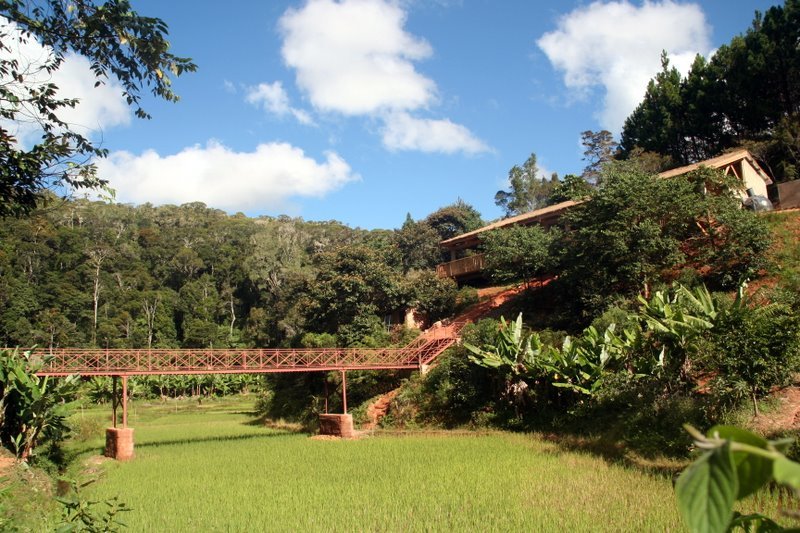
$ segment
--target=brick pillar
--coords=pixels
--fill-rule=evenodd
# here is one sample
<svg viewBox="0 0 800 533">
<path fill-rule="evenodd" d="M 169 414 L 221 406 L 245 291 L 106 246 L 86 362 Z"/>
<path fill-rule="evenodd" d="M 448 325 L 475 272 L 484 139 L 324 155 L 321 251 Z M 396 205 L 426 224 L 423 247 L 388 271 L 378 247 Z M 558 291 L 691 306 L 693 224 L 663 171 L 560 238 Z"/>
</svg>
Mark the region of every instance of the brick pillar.
<svg viewBox="0 0 800 533">
<path fill-rule="evenodd" d="M 353 438 L 355 435 L 352 416 L 351 414 L 319 414 L 320 435 L 331 435 L 346 438 Z"/>
<path fill-rule="evenodd" d="M 134 428 L 106 428 L 106 439 L 105 456 L 111 458 L 121 461 L 131 460 L 135 457 L 134 448 Z"/>
</svg>

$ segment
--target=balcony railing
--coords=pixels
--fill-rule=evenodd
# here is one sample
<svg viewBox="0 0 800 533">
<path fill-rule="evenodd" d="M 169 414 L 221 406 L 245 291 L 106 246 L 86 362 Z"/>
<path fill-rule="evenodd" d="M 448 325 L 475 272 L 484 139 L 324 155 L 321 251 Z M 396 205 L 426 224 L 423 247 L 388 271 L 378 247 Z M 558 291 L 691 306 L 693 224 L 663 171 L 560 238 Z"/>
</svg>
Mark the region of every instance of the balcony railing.
<svg viewBox="0 0 800 533">
<path fill-rule="evenodd" d="M 480 272 L 484 269 L 485 263 L 485 259 L 484 254 L 476 254 L 464 258 L 455 260 L 450 262 L 437 265 L 437 275 L 440 277 L 446 277 L 457 278 L 462 277 Z"/>
</svg>

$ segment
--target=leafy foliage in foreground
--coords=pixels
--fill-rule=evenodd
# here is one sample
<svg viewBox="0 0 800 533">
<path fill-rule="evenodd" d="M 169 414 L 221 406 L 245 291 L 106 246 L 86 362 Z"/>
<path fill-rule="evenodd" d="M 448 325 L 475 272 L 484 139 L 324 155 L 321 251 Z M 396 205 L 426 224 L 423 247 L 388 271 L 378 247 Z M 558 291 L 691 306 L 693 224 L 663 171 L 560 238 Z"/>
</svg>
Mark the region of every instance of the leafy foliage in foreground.
<svg viewBox="0 0 800 533">
<path fill-rule="evenodd" d="M 104 500 L 87 500 L 82 497 L 83 489 L 96 480 L 82 483 L 70 481 L 71 490 L 69 495 L 56 499 L 62 506 L 62 513 L 61 522 L 56 529 L 57 533 L 83 532 L 88 533 L 108 533 L 121 531 L 120 527 L 127 527 L 119 518 L 118 514 L 131 511 L 124 502 L 119 501 L 119 497 L 114 497 Z"/>
<path fill-rule="evenodd" d="M 68 3 L 57 0 L 10 0 L 0 2 L 0 15 L 7 21 L 0 36 L 0 113 L 4 120 L 0 135 L 0 217 L 27 214 L 43 196 L 43 190 L 54 187 L 93 188 L 104 186 L 106 182 L 97 175 L 93 158 L 106 156 L 107 152 L 65 120 L 63 112 L 79 103 L 76 99 L 65 97 L 51 80 L 51 75 L 61 67 L 69 54 L 86 57 L 98 86 L 113 78 L 122 85 L 122 95 L 138 117 L 149 118 L 140 105 L 141 94 L 146 87 L 154 95 L 168 101 L 179 100 L 171 87 L 171 78 L 197 69 L 191 60 L 173 55 L 170 51 L 166 24 L 158 18 L 140 16 L 126 0 L 98 3 L 86 0 L 74 0 Z M 42 59 L 20 58 L 12 52 L 30 40 L 43 46 Z M 37 141 L 30 147 L 27 139 L 16 137 L 18 131 L 32 130 Z"/>
<path fill-rule="evenodd" d="M 61 442 L 70 430 L 65 421 L 72 408 L 71 402 L 79 384 L 77 376 L 62 378 L 37 377 L 34 373 L 42 367 L 43 358 L 30 352 L 20 352 L 16 350 L 0 350 L 0 441 L 2 445 L 14 452 L 21 460 L 27 461 L 35 454 L 39 445 L 49 444 L 48 454 L 53 458 L 58 454 Z"/>
<path fill-rule="evenodd" d="M 718 419 L 727 409 L 750 397 L 756 405 L 774 386 L 785 385 L 800 367 L 800 331 L 796 326 L 798 311 L 786 304 L 758 304 L 750 299 L 743 286 L 734 300 L 723 294 L 712 295 L 703 286 L 692 289 L 677 284 L 671 291 L 656 291 L 650 299 L 641 298 L 638 309 L 615 313 L 613 321 L 599 321 L 576 336 L 566 336 L 560 343 L 547 332 L 525 332 L 521 316 L 511 324 L 502 320 L 480 345 L 464 342 L 465 357 L 487 372 L 502 385 L 495 391 L 494 413 L 501 414 L 503 405 L 513 405 L 513 420 L 541 423 L 547 420 L 574 421 L 595 418 L 622 425 L 628 437 L 644 443 L 658 441 L 659 434 L 654 427 L 662 421 L 678 419 L 676 426 L 688 418 L 701 421 Z M 673 441 L 661 446 L 661 452 L 686 450 L 681 438 L 668 437 Z M 698 394 L 698 381 L 706 382 L 704 394 Z M 773 322 L 787 327 L 777 333 L 771 326 Z M 647 422 L 648 417 L 659 420 Z"/>
<path fill-rule="evenodd" d="M 714 426 L 704 435 L 689 425 L 685 427 L 695 440 L 695 444 L 702 453 L 678 478 L 675 487 L 679 510 L 692 533 L 722 533 L 739 528 L 745 531 L 772 532 L 785 531 L 782 527 L 768 517 L 758 513 L 743 515 L 734 511 L 734 503 L 754 493 L 772 481 L 790 488 L 797 492 L 800 488 L 800 465 L 785 456 L 793 441 L 791 438 L 771 441 L 737 427 L 725 426 Z"/>
</svg>

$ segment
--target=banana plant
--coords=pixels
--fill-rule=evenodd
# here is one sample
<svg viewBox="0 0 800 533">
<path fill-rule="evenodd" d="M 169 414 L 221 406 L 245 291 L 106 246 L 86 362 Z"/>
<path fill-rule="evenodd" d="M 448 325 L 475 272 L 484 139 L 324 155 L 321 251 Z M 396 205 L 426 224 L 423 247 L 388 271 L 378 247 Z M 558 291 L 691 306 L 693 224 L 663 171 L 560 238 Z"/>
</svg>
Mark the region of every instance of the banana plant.
<svg viewBox="0 0 800 533">
<path fill-rule="evenodd" d="M 552 347 L 543 351 L 544 359 L 542 366 L 549 374 L 553 386 L 570 389 L 581 394 L 594 395 L 603 383 L 608 365 L 625 358 L 636 341 L 636 334 L 631 330 L 623 330 L 621 335 L 616 335 L 616 324 L 610 324 L 602 334 L 593 326 L 588 327 L 579 338 L 566 337 L 560 350 Z"/>
<path fill-rule="evenodd" d="M 705 286 L 689 289 L 682 285 L 676 284 L 671 294 L 658 290 L 649 301 L 639 296 L 641 305 L 639 316 L 654 340 L 662 346 L 654 369 L 659 372 L 678 373 L 683 378 L 688 371 L 690 350 L 695 340 L 707 331 L 713 328 L 719 314 L 716 303 Z"/>
<path fill-rule="evenodd" d="M 25 462 L 33 454 L 36 446 L 46 432 L 60 438 L 69 430 L 64 421 L 70 413 L 75 402 L 71 400 L 77 391 L 79 382 L 77 375 L 59 379 L 44 378 L 34 375 L 42 366 L 46 360 L 33 355 L 31 351 L 26 351 L 21 354 L 16 350 L 3 350 L 0 354 L 0 378 L 2 378 L 2 400 L 6 410 L 12 409 L 13 416 L 4 416 L 1 429 L 3 435 L 15 449 L 17 456 Z"/>
<path fill-rule="evenodd" d="M 503 317 L 500 318 L 501 323 L 493 343 L 481 349 L 465 341 L 464 346 L 470 353 L 469 360 L 475 364 L 487 368 L 494 369 L 510 374 L 516 378 L 530 374 L 537 366 L 536 356 L 542 352 L 542 344 L 538 335 L 534 334 L 524 335 L 523 328 L 522 316 L 521 312 L 515 322 L 511 324 L 507 323 Z"/>
</svg>

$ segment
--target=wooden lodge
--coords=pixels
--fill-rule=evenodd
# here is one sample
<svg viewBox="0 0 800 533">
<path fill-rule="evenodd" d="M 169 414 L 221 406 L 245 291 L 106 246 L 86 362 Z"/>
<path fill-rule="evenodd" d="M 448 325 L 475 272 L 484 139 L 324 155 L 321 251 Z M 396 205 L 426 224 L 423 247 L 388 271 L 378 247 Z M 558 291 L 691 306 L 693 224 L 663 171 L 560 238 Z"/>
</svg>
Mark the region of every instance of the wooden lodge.
<svg viewBox="0 0 800 533">
<path fill-rule="evenodd" d="M 450 277 L 459 282 L 481 277 L 484 266 L 484 254 L 477 252 L 481 239 L 481 235 L 485 232 L 510 226 L 538 224 L 546 228 L 559 224 L 563 213 L 586 200 L 581 201 L 567 201 L 494 222 L 478 229 L 440 242 L 440 247 L 449 252 L 451 261 L 437 265 L 437 274 L 441 277 Z M 740 195 L 744 201 L 748 196 L 749 189 L 753 194 L 768 197 L 767 185 L 772 184 L 772 180 L 748 150 L 737 150 L 711 159 L 659 173 L 660 177 L 668 178 L 685 174 L 703 166 L 721 170 L 727 175 L 734 175 L 744 183 Z"/>
</svg>

